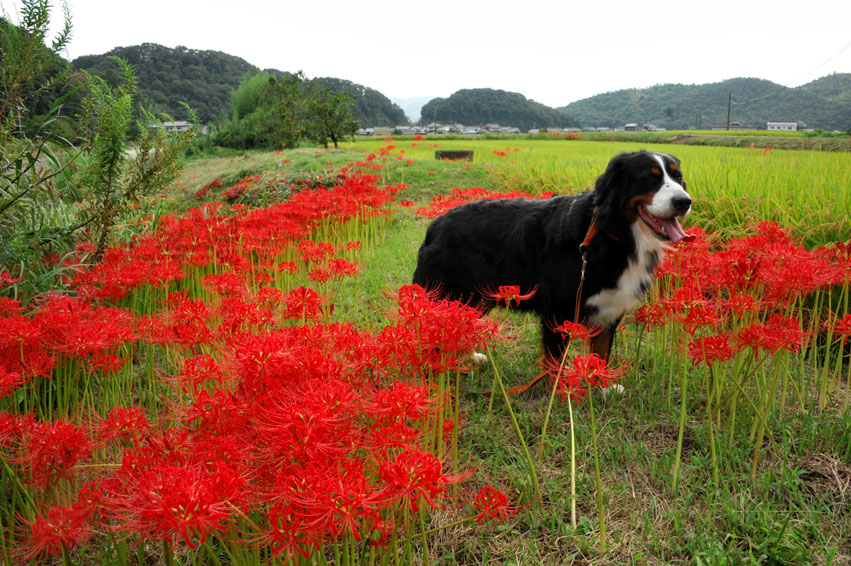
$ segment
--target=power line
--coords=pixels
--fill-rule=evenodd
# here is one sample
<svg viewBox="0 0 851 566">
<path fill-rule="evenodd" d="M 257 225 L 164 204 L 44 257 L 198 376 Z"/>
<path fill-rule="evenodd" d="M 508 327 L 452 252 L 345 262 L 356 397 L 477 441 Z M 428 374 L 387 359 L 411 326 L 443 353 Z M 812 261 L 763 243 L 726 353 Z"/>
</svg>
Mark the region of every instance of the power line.
<svg viewBox="0 0 851 566">
<path fill-rule="evenodd" d="M 845 45 L 837 52 L 821 63 L 807 72 L 801 75 L 794 80 L 789 83 L 794 84 L 798 82 L 802 79 L 810 75 L 819 69 L 832 61 L 841 54 L 848 49 L 851 48 L 851 41 Z"/>
</svg>

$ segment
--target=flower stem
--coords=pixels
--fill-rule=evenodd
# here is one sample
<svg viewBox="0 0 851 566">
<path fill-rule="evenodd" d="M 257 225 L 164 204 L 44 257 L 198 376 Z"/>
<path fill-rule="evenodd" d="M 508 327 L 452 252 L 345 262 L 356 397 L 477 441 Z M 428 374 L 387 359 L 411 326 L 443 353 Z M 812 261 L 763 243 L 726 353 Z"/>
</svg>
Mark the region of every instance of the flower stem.
<svg viewBox="0 0 851 566">
<path fill-rule="evenodd" d="M 672 490 L 676 495 L 678 488 L 679 472 L 684 434 L 684 430 L 686 415 L 687 388 L 686 379 L 686 372 L 681 370 L 680 387 L 681 393 L 680 416 L 678 435 L 677 448 L 673 467 L 672 478 Z"/>
<path fill-rule="evenodd" d="M 528 448 L 511 405 L 509 397 L 493 358 L 493 355 L 489 355 L 494 372 L 496 381 L 502 393 L 504 399 L 513 425 L 521 445 L 523 452 L 528 464 L 535 494 L 535 500 L 539 509 L 543 507 L 542 498 L 537 475 L 535 465 Z"/>
<path fill-rule="evenodd" d="M 593 454 L 594 456 L 595 478 L 600 535 L 601 552 L 605 553 L 607 549 L 603 494 L 602 489 L 597 442 L 593 401 L 593 393 L 589 393 L 588 397 L 589 403 L 589 409 L 591 425 Z"/>
</svg>

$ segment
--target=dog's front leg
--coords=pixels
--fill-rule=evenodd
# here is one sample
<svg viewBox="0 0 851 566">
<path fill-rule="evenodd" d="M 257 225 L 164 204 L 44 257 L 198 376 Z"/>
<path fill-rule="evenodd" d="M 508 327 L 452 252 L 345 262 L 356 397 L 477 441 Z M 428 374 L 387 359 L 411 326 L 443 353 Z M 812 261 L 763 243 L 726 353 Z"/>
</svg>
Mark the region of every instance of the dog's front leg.
<svg viewBox="0 0 851 566">
<path fill-rule="evenodd" d="M 616 320 L 613 324 L 603 327 L 593 334 L 590 340 L 591 352 L 597 355 L 607 362 L 609 361 L 615 333 L 620 320 Z"/>
</svg>

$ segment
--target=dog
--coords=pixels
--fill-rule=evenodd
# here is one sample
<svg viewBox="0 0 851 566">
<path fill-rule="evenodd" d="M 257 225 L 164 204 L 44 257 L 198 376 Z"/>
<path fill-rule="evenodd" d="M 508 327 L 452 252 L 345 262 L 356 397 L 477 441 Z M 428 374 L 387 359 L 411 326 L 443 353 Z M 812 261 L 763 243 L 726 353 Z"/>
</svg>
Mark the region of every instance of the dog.
<svg viewBox="0 0 851 566">
<path fill-rule="evenodd" d="M 519 308 L 539 314 L 544 353 L 559 360 L 568 342 L 554 329 L 565 321 L 578 322 L 595 331 L 591 339 L 591 352 L 608 361 L 615 332 L 623 316 L 641 302 L 654 277 L 654 271 L 672 243 L 690 239 L 677 219 L 688 214 L 692 205 L 677 157 L 657 152 L 641 151 L 616 155 L 596 181 L 593 189 L 577 195 L 556 196 L 548 199 L 508 199 L 471 202 L 449 211 L 431 222 L 419 250 L 413 282 L 447 297 L 489 310 L 494 302 L 487 297 L 489 290 L 508 285 L 517 286 L 530 297 L 519 304 Z"/>
</svg>

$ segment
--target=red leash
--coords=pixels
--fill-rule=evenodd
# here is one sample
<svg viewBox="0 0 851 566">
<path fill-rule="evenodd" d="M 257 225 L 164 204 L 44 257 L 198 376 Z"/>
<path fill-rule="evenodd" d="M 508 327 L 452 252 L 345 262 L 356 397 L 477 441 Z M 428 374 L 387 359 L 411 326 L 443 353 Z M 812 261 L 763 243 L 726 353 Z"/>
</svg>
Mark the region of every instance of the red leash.
<svg viewBox="0 0 851 566">
<path fill-rule="evenodd" d="M 585 275 L 587 264 L 587 249 L 591 241 L 598 234 L 597 217 L 597 210 L 595 206 L 591 223 L 584 239 L 579 248 L 582 261 L 580 278 L 575 301 L 574 323 L 578 323 L 582 292 L 585 279 Z M 545 371 L 536 376 L 531 381 L 524 385 L 511 387 L 508 391 L 509 395 L 515 395 L 524 393 L 536 384 L 549 373 Z M 490 391 L 484 394 L 490 397 Z"/>
</svg>

